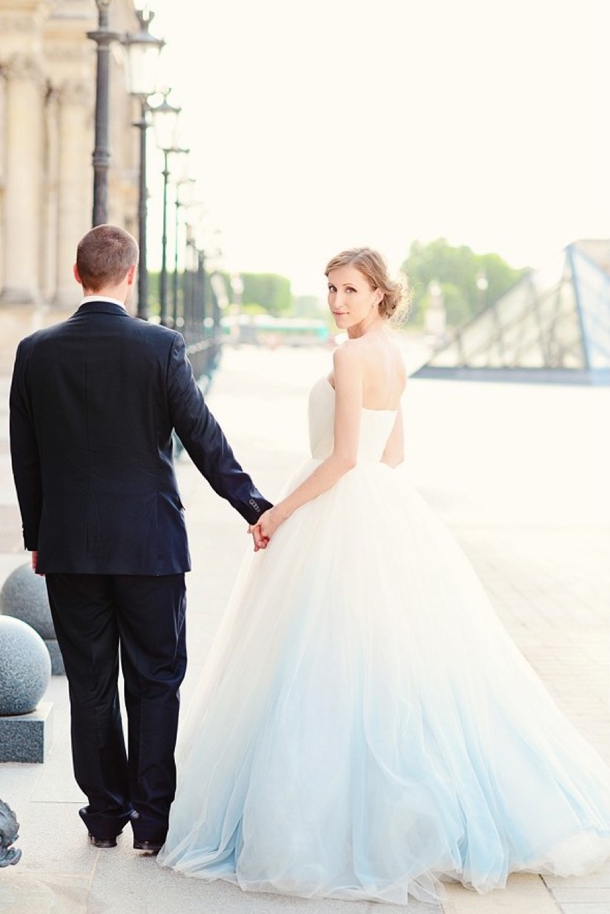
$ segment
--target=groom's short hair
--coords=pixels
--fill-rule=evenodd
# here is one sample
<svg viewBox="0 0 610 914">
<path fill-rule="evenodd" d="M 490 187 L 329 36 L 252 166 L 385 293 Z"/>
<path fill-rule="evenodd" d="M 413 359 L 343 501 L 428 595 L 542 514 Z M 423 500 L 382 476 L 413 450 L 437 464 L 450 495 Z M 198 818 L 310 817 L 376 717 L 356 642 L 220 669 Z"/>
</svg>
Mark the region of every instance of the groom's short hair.
<svg viewBox="0 0 610 914">
<path fill-rule="evenodd" d="M 79 242 L 77 248 L 76 265 L 83 288 L 96 292 L 106 287 L 118 285 L 132 266 L 138 262 L 139 254 L 138 244 L 131 234 L 119 227 L 107 223 L 92 228 Z"/>
</svg>

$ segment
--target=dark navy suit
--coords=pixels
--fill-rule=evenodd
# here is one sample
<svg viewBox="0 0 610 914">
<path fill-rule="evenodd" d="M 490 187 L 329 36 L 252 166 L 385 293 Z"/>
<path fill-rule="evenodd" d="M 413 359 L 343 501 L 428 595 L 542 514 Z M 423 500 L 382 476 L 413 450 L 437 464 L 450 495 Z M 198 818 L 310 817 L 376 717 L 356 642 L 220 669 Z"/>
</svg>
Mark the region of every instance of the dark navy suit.
<svg viewBox="0 0 610 914">
<path fill-rule="evenodd" d="M 178 690 L 185 671 L 184 574 L 190 567 L 186 527 L 172 460 L 172 431 L 176 432 L 193 461 L 217 493 L 228 500 L 250 524 L 269 506 L 236 460 L 223 432 L 206 406 L 186 356 L 184 339 L 177 332 L 132 318 L 118 303 L 88 300 L 68 320 L 25 338 L 18 347 L 10 396 L 11 455 L 26 548 L 38 552 L 38 572 L 45 574 L 57 635 L 65 663 L 71 696 L 73 753 L 76 779 L 90 801 L 82 815 L 92 835 L 114 837 L 131 817 L 137 840 L 162 841 L 175 788 L 174 750 L 178 713 Z M 129 743 L 125 752 L 117 689 L 119 646 L 125 685 Z"/>
</svg>

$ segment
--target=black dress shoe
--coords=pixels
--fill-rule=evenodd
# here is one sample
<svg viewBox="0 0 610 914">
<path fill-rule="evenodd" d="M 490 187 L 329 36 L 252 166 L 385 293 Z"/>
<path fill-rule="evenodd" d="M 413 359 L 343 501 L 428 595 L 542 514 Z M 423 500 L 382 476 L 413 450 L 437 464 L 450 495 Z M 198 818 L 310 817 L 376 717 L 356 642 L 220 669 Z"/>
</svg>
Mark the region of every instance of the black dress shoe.
<svg viewBox="0 0 610 914">
<path fill-rule="evenodd" d="M 133 845 L 134 849 L 139 850 L 153 854 L 158 854 L 162 847 L 165 842 L 145 841 L 141 841 L 134 839 Z"/>
<path fill-rule="evenodd" d="M 116 837 L 110 838 L 99 838 L 91 834 L 88 835 L 93 846 L 105 849 L 112 848 L 117 846 L 117 842 Z"/>
</svg>

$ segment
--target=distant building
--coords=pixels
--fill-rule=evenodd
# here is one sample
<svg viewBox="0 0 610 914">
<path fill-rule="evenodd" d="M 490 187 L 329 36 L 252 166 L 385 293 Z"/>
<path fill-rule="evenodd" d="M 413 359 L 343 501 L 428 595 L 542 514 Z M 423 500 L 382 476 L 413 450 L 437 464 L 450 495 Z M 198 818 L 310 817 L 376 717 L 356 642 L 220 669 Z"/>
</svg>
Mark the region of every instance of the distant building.
<svg viewBox="0 0 610 914">
<path fill-rule="evenodd" d="M 96 69 L 96 43 L 85 36 L 98 25 L 98 12 L 94 0 L 0 0 L 0 314 L 10 306 L 48 304 L 56 308 L 69 308 L 78 303 L 79 291 L 71 272 L 77 240 L 91 227 Z M 134 127 L 134 102 L 127 92 L 124 49 L 116 42 L 111 46 L 109 220 L 135 233 L 137 221 L 138 137 Z M 121 33 L 138 29 L 133 0 L 111 0 L 109 11 L 111 28 Z"/>
<path fill-rule="evenodd" d="M 581 240 L 568 245 L 553 262 L 524 276 L 513 288 L 454 333 L 450 341 L 437 350 L 427 363 L 415 373 L 415 377 L 460 378 L 499 380 L 556 381 L 582 383 L 610 383 L 610 240 Z"/>
</svg>

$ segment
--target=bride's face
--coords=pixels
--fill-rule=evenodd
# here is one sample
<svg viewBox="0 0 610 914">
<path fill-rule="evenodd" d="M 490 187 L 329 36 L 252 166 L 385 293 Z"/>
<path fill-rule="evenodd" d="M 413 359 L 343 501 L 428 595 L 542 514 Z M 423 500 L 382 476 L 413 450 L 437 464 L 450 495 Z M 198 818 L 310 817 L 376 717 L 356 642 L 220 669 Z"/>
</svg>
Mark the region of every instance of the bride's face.
<svg viewBox="0 0 610 914">
<path fill-rule="evenodd" d="M 349 264 L 330 271 L 328 275 L 328 304 L 338 327 L 349 331 L 360 328 L 364 329 L 370 322 L 379 318 L 378 306 L 382 296 L 378 289 L 373 289 L 363 274 L 357 269 Z"/>
</svg>

